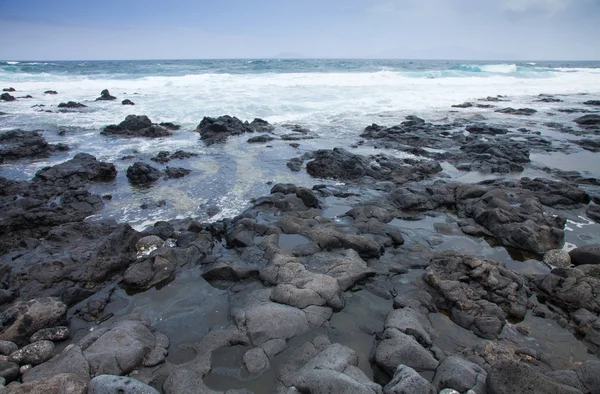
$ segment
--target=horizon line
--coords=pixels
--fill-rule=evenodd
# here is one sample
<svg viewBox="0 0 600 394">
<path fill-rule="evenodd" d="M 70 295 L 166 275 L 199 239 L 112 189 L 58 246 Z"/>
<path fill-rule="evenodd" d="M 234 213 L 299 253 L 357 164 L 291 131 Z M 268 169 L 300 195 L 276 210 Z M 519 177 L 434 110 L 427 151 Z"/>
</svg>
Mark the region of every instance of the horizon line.
<svg viewBox="0 0 600 394">
<path fill-rule="evenodd" d="M 232 57 L 210 58 L 145 58 L 129 59 L 125 58 L 121 59 L 8 59 L 0 60 L 2 62 L 75 62 L 85 62 L 89 61 L 93 62 L 110 61 L 212 61 L 235 60 L 383 60 L 406 61 L 471 61 L 494 62 L 598 62 L 600 59 L 587 59 L 583 60 L 571 59 L 531 59 L 499 58 L 493 59 L 471 58 L 418 58 L 384 57 L 295 57 L 280 56 L 280 57 L 274 56 L 272 57 Z"/>
</svg>

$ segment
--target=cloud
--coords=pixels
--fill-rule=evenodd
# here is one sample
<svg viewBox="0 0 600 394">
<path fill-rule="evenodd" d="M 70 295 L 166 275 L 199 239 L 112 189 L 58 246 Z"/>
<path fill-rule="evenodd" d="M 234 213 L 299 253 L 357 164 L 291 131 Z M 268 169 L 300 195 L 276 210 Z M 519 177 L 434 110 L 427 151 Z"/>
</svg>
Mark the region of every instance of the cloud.
<svg viewBox="0 0 600 394">
<path fill-rule="evenodd" d="M 524 12 L 535 11 L 553 14 L 564 10 L 568 8 L 573 4 L 573 0 L 503 0 L 503 5 L 505 10 L 519 13 Z"/>
</svg>

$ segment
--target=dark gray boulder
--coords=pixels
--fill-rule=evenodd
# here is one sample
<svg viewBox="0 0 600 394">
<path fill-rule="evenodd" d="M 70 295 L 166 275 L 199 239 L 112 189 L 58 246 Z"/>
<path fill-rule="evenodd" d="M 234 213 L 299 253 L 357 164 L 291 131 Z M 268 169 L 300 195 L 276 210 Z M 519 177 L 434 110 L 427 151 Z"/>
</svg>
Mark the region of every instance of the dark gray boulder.
<svg viewBox="0 0 600 394">
<path fill-rule="evenodd" d="M 570 251 L 569 254 L 571 258 L 572 263 L 576 266 L 583 265 L 588 265 L 592 264 L 595 265 L 600 264 L 600 244 L 587 244 L 589 245 L 584 245 Z"/>
<path fill-rule="evenodd" d="M 9 356 L 12 353 L 18 350 L 18 347 L 14 342 L 2 340 L 0 342 L 0 354 L 5 356 Z"/>
<path fill-rule="evenodd" d="M 142 186 L 149 185 L 156 181 L 160 178 L 160 172 L 155 168 L 145 163 L 141 162 L 137 162 L 130 166 L 127 170 L 127 177 L 130 183 L 134 185 Z"/>
<path fill-rule="evenodd" d="M 575 119 L 574 122 L 575 122 L 580 125 L 585 126 L 597 125 L 600 124 L 600 115 L 592 114 L 588 115 L 585 115 Z"/>
<path fill-rule="evenodd" d="M 122 101 L 122 105 L 135 105 L 135 103 L 129 99 L 125 99 Z"/>
<path fill-rule="evenodd" d="M 104 89 L 101 93 L 101 96 L 96 99 L 96 101 L 107 101 L 116 100 L 116 97 L 112 96 L 109 92 L 108 89 Z"/>
<path fill-rule="evenodd" d="M 453 356 L 446 358 L 437 369 L 432 383 L 436 387 L 438 391 L 448 388 L 453 389 L 461 393 L 471 390 L 477 393 L 485 393 L 485 388 L 487 373 L 482 367 L 478 365 L 459 357 Z"/>
<path fill-rule="evenodd" d="M 383 333 L 374 353 L 374 361 L 384 372 L 390 376 L 394 374 L 398 365 L 402 364 L 414 369 L 421 371 L 433 371 L 438 367 L 439 363 L 429 350 L 425 349 L 413 336 L 405 334 L 394 328 L 387 328 Z"/>
<path fill-rule="evenodd" d="M 35 342 L 25 346 L 9 356 L 9 361 L 21 365 L 38 365 L 48 360 L 52 357 L 54 349 L 54 343 L 46 340 Z"/>
<path fill-rule="evenodd" d="M 59 151 L 64 151 L 70 149 L 65 144 L 48 144 L 44 138 L 36 131 L 11 130 L 0 134 L 0 162 L 16 160 L 24 158 L 41 158 L 48 157 L 53 153 Z"/>
<path fill-rule="evenodd" d="M 0 101 L 16 101 L 16 98 L 8 93 L 2 93 L 0 96 Z"/>
<path fill-rule="evenodd" d="M 217 143 L 222 143 L 226 141 L 229 136 L 241 135 L 241 134 L 255 132 L 248 122 L 243 122 L 237 118 L 227 115 L 216 118 L 204 117 L 195 130 L 200 133 L 200 138 L 204 141 L 206 145 L 211 145 Z"/>
<path fill-rule="evenodd" d="M 105 127 L 101 133 L 103 135 L 110 135 L 126 137 L 136 137 L 157 138 L 171 136 L 173 133 L 164 127 L 154 123 L 145 115 L 128 115 L 122 122 L 117 125 L 110 125 Z"/>
<path fill-rule="evenodd" d="M 588 207 L 586 211 L 587 216 L 598 223 L 600 223 L 600 205 L 594 204 Z"/>
<path fill-rule="evenodd" d="M 505 268 L 502 263 L 474 258 L 470 256 L 448 253 L 433 259 L 423 277 L 424 281 L 431 287 L 432 294 L 439 309 L 450 311 L 450 317 L 454 322 L 463 327 L 471 330 L 478 336 L 488 339 L 494 339 L 500 334 L 508 317 L 517 321 L 523 320 L 527 311 L 527 302 L 529 290 L 520 276 Z"/>
<path fill-rule="evenodd" d="M 85 394 L 87 391 L 87 387 L 88 381 L 80 376 L 72 374 L 60 374 L 46 379 L 42 379 L 7 388 L 5 394 Z"/>
<path fill-rule="evenodd" d="M 525 393 L 536 394 L 554 393 L 557 394 L 582 394 L 582 392 L 572 387 L 562 384 L 539 372 L 523 363 L 509 360 L 500 361 L 493 365 L 488 373 L 486 381 L 487 394 Z"/>
<path fill-rule="evenodd" d="M 398 365 L 398 366 L 391 381 L 384 387 L 383 394 L 436 394 L 437 392 L 432 384 L 413 369 L 404 365 Z"/>
<path fill-rule="evenodd" d="M 537 110 L 529 108 L 523 108 L 515 109 L 511 107 L 500 109 L 499 109 L 494 112 L 496 112 L 506 114 L 517 115 L 521 115 L 530 116 L 538 112 L 537 111 Z"/>
<path fill-rule="evenodd" d="M 20 368 L 18 364 L 12 362 L 0 360 L 0 377 L 5 379 L 6 383 L 10 383 L 18 378 L 20 374 Z"/>
<path fill-rule="evenodd" d="M 35 342 L 43 340 L 47 340 L 55 342 L 60 341 L 64 341 L 70 338 L 70 331 L 68 327 L 64 326 L 57 326 L 59 327 L 46 328 L 38 331 L 30 337 L 30 342 Z"/>
<path fill-rule="evenodd" d="M 93 332 L 81 340 L 80 344 L 84 357 L 89 363 L 92 375 L 109 374 L 121 375 L 126 374 L 143 364 L 145 359 L 155 347 L 155 337 L 145 324 L 137 320 L 126 320 L 114 323 L 108 330 Z"/>
<path fill-rule="evenodd" d="M 14 342 L 18 344 L 23 344 L 27 343 L 32 334 L 44 328 L 53 327 L 59 325 L 65 321 L 67 306 L 57 298 L 51 297 L 47 297 L 25 301 L 18 301 L 0 315 L 0 320 L 2 323 L 2 330 L 0 334 L 0 339 Z"/>
<path fill-rule="evenodd" d="M 127 377 L 103 374 L 95 377 L 90 382 L 88 386 L 88 394 L 116 394 L 114 393 L 123 394 L 159 394 L 158 390 L 139 381 L 130 377 Z"/>
<path fill-rule="evenodd" d="M 67 108 L 71 109 L 78 108 L 83 108 L 88 107 L 85 105 L 77 102 L 71 101 L 65 102 L 67 103 L 61 102 L 58 106 L 58 108 Z"/>
<path fill-rule="evenodd" d="M 417 181 L 425 179 L 443 170 L 439 163 L 431 161 L 417 161 L 406 159 L 398 159 L 382 155 L 368 156 L 355 155 L 341 148 L 335 148 L 331 150 L 318 150 L 312 154 L 312 160 L 306 164 L 306 170 L 312 177 L 335 179 L 344 181 L 357 180 L 366 176 L 379 180 L 391 181 L 398 184 L 402 184 L 411 181 Z"/>
<path fill-rule="evenodd" d="M 78 376 L 87 381 L 90 379 L 90 368 L 88 362 L 84 356 L 80 347 L 76 345 L 70 345 L 59 354 L 47 361 L 30 369 L 23 374 L 22 381 L 25 383 L 40 380 L 49 379 L 56 375 L 66 373 L 73 374 Z"/>
<path fill-rule="evenodd" d="M 578 378 L 581 383 L 589 393 L 594 394 L 600 393 L 600 361 L 594 360 L 590 360 L 574 368 Z"/>
<path fill-rule="evenodd" d="M 276 138 L 272 136 L 267 134 L 263 134 L 258 136 L 252 137 L 247 140 L 248 143 L 264 143 L 269 142 L 275 139 Z"/>
<path fill-rule="evenodd" d="M 167 166 L 165 170 L 166 175 L 165 179 L 174 179 L 181 178 L 187 175 L 193 171 L 190 170 L 185 168 L 177 167 L 169 167 Z"/>
</svg>

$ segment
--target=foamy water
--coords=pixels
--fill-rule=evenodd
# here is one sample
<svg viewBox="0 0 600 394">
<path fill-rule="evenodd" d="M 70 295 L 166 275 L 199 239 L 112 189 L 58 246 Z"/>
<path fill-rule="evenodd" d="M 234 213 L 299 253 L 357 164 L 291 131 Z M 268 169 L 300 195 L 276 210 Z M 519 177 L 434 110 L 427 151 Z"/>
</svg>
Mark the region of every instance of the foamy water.
<svg viewBox="0 0 600 394">
<path fill-rule="evenodd" d="M 15 128 L 45 130 L 44 135 L 50 142 L 64 142 L 72 147 L 72 151 L 32 163 L 14 163 L 0 167 L 0 175 L 28 179 L 41 167 L 62 162 L 81 150 L 117 164 L 119 177 L 115 186 L 100 190 L 114 195 L 105 212 L 118 219 L 141 223 L 159 219 L 202 214 L 208 204 L 221 208 L 221 216 L 234 215 L 242 209 L 250 199 L 268 191 L 267 181 L 311 183 L 306 174 L 291 173 L 285 166 L 286 160 L 313 149 L 348 145 L 355 142 L 365 126 L 374 123 L 393 125 L 412 113 L 434 122 L 446 118 L 451 105 L 497 95 L 507 95 L 511 101 L 504 106 L 537 108 L 541 113 L 555 109 L 555 103 L 535 103 L 538 94 L 566 95 L 564 101 L 578 102 L 581 93 L 600 94 L 600 64 L 574 64 L 572 68 L 564 65 L 500 63 L 492 64 L 362 61 L 256 61 L 103 62 L 0 62 L 0 87 L 15 87 L 15 97 L 31 95 L 34 99 L 21 99 L 11 103 L 0 102 L 0 111 L 10 115 L 0 117 L 0 131 Z M 247 145 L 245 137 L 240 137 L 223 146 L 206 148 L 193 131 L 204 116 L 219 116 L 225 113 L 247 121 L 259 117 L 279 126 L 276 133 L 285 134 L 285 123 L 301 124 L 319 135 L 317 140 L 301 141 L 300 149 L 290 148 L 287 142 L 275 141 L 272 148 Z M 182 149 L 200 154 L 198 159 L 168 164 L 192 169 L 193 173 L 182 180 L 172 180 L 150 190 L 138 190 L 129 186 L 124 174 L 131 161 L 118 161 L 122 156 L 134 154 L 137 160 L 147 160 L 159 151 Z M 155 122 L 174 122 L 184 127 L 172 137 L 156 140 L 106 138 L 98 134 L 102 127 L 122 121 L 128 114 L 146 114 Z M 172 202 L 165 208 L 142 212 L 138 206 L 145 200 L 165 199 Z M 80 111 L 64 113 L 57 112 L 57 104 L 75 100 L 88 106 Z M 118 101 L 94 102 L 102 89 L 109 89 Z M 487 110 L 471 109 L 469 113 L 481 113 L 492 120 L 507 118 Z M 122 106 L 119 101 L 125 98 L 135 101 L 136 106 Z M 574 115 L 559 115 L 554 119 L 571 121 Z M 45 90 L 57 90 L 59 95 L 44 95 Z M 65 136 L 56 135 L 59 128 L 67 131 Z"/>
</svg>

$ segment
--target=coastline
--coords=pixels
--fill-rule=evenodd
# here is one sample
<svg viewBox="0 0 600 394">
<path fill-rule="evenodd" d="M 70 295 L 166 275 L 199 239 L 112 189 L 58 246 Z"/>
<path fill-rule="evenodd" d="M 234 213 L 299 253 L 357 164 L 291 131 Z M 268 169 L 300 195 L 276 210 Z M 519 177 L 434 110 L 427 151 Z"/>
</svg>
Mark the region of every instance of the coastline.
<svg viewBox="0 0 600 394">
<path fill-rule="evenodd" d="M 331 129 L 320 117 L 318 126 L 211 114 L 192 126 L 167 117 L 134 117 L 121 116 L 114 126 L 44 131 L 1 134 L 3 166 L 16 177 L 1 177 L 2 311 L 2 338 L 22 346 L 38 343 L 33 361 L 15 358 L 13 346 L 5 361 L 18 366 L 4 379 L 37 388 L 69 380 L 84 390 L 92 377 L 104 374 L 129 376 L 164 393 L 206 392 L 248 389 L 255 393 L 313 391 L 336 386 L 340 392 L 374 393 L 418 387 L 424 393 L 450 388 L 462 392 L 503 392 L 528 387 L 534 392 L 579 392 L 596 390 L 600 342 L 598 258 L 600 208 L 600 173 L 594 170 L 600 127 L 600 91 L 587 94 L 553 94 L 479 97 L 422 114 L 409 108 L 370 116 L 379 124 L 366 123 L 363 116 L 346 123 L 333 116 Z M 93 98 L 84 107 L 49 113 L 48 117 L 95 117 Z M 187 187 L 211 172 L 222 182 L 204 202 L 193 201 L 213 181 Z M 242 188 L 231 212 L 215 204 L 220 193 Z M 121 93 L 116 100 L 101 100 L 96 106 L 122 115 Z M 124 219 L 129 208 L 145 216 L 151 226 L 137 220 L 135 230 Z M 50 335 L 30 337 L 45 328 L 55 329 Z M 105 141 L 110 153 L 98 150 L 98 141 Z M 183 207 L 175 216 L 161 216 L 166 211 Z M 10 110 L 11 102 L 1 103 L 0 111 Z M 31 162 L 40 170 L 24 172 Z"/>
</svg>

